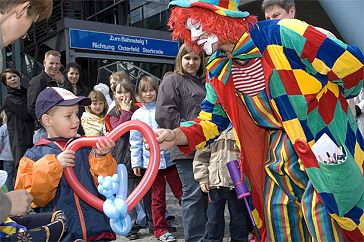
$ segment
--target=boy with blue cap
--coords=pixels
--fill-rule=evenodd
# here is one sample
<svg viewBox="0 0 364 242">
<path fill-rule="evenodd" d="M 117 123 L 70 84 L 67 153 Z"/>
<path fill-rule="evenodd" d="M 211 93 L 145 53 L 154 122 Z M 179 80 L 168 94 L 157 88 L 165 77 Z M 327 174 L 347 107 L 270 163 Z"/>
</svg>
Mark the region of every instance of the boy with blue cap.
<svg viewBox="0 0 364 242">
<path fill-rule="evenodd" d="M 34 147 L 28 150 L 20 161 L 15 188 L 27 190 L 33 197 L 33 204 L 37 212 L 57 210 L 64 210 L 69 228 L 63 240 L 69 241 L 80 239 L 87 241 L 114 240 L 116 235 L 111 231 L 107 217 L 78 198 L 62 175 L 64 167 L 73 167 L 75 172 L 83 186 L 95 195 L 99 196 L 96 185 L 98 175 L 110 176 L 116 173 L 116 162 L 109 153 L 116 144 L 110 138 L 100 139 L 94 148 L 84 147 L 75 152 L 65 149 L 68 143 L 77 137 L 77 131 L 80 124 L 78 116 L 79 105 L 91 105 L 91 100 L 86 97 L 78 97 L 65 89 L 54 87 L 49 87 L 42 91 L 37 98 L 35 111 L 37 118 L 46 130 L 48 137 L 39 140 Z"/>
</svg>

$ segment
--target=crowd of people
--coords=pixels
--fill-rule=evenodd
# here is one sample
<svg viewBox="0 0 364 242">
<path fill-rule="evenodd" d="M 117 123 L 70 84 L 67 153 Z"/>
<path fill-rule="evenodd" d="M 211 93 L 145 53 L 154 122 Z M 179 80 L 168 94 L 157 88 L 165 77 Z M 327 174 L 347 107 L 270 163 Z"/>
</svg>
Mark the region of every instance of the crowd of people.
<svg viewBox="0 0 364 242">
<path fill-rule="evenodd" d="M 139 131 L 132 130 L 115 141 L 108 138 L 98 141 L 94 147 L 84 147 L 75 152 L 65 148 L 69 142 L 82 136 L 103 136 L 125 122 L 131 120 L 143 121 L 153 129 L 161 146 L 159 170 L 150 190 L 131 212 L 132 228 L 126 237 L 131 240 L 138 239 L 140 228 L 147 228 L 160 241 L 177 241 L 173 234 L 176 228 L 169 222 L 175 217 L 166 210 L 166 189 L 167 183 L 181 208 L 185 241 L 222 241 L 224 237 L 224 215 L 226 203 L 230 216 L 230 235 L 232 241 L 247 241 L 257 239 L 272 241 L 338 240 L 347 241 L 364 238 L 362 221 L 364 189 L 363 172 L 364 147 L 362 135 L 356 125 L 355 116 L 360 116 L 363 108 L 359 101 L 352 105 L 352 114 L 346 100 L 359 94 L 363 80 L 363 54 L 354 46 L 347 45 L 325 30 L 295 19 L 295 6 L 293 0 L 263 0 L 262 8 L 268 21 L 257 22 L 256 17 L 237 9 L 236 1 L 189 1 L 177 0 L 170 3 L 172 9 L 169 24 L 174 38 L 184 40 L 176 57 L 174 72 L 165 73 L 160 83 L 150 75 L 142 76 L 135 86 L 127 71 L 119 71 L 111 74 L 108 80 L 89 89 L 83 82 L 80 65 L 71 62 L 63 68 L 58 50 L 46 51 L 43 62 L 44 70 L 30 81 L 28 89 L 21 85 L 21 75 L 14 67 L 3 70 L 1 80 L 7 91 L 1 113 L 0 172 L 0 240 L 12 240 L 25 237 L 40 241 L 108 241 L 117 239 L 105 214 L 94 209 L 75 194 L 63 175 L 63 168 L 73 167 L 81 183 L 90 193 L 102 198 L 97 189 L 97 177 L 115 175 L 117 164 L 125 164 L 128 172 L 128 195 L 134 190 L 145 173 L 150 159 L 148 147 Z M 25 35 L 32 22 L 47 19 L 51 14 L 52 0 L 3 1 L 0 5 L 0 37 L 4 46 Z M 333 143 L 340 147 L 344 158 L 342 162 L 351 166 L 329 165 L 306 154 L 297 144 L 303 141 L 310 149 L 323 135 L 327 134 Z M 251 194 L 248 207 L 238 198 L 226 164 L 232 160 L 238 160 L 241 174 L 248 181 Z M 329 181 L 338 181 L 334 174 L 351 173 L 336 192 Z M 3 31 L 9 23 L 14 23 L 18 32 Z M 252 235 L 252 227 L 255 223 L 259 229 L 260 236 Z M 349 201 L 339 197 L 352 195 L 353 190 L 360 191 Z M 327 175 L 323 172 L 334 167 L 338 170 Z M 350 190 L 344 185 L 352 182 Z"/>
</svg>

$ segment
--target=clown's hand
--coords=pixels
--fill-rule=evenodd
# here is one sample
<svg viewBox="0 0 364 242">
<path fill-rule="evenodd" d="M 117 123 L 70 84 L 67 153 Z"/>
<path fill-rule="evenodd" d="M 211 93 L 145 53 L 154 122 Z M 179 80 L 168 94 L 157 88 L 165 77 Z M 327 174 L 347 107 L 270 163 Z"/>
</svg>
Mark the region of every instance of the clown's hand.
<svg viewBox="0 0 364 242">
<path fill-rule="evenodd" d="M 187 145 L 188 143 L 187 139 L 185 135 L 181 130 L 181 129 L 178 128 L 174 130 L 168 129 L 159 129 L 155 130 L 155 134 L 158 142 L 159 142 L 161 150 L 165 150 L 170 148 L 175 145 Z M 150 149 L 148 143 L 144 139 L 146 149 Z"/>
</svg>

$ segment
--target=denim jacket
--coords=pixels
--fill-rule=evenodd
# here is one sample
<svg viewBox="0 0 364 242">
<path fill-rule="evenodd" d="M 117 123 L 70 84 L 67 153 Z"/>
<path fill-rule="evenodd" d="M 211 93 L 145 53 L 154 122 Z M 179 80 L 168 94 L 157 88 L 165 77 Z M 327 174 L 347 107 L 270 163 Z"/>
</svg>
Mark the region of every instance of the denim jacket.
<svg viewBox="0 0 364 242">
<path fill-rule="evenodd" d="M 139 167 L 143 168 L 147 168 L 149 161 L 150 156 L 149 151 L 145 149 L 142 135 L 139 131 L 131 130 L 130 133 L 130 142 L 131 148 L 130 146 L 131 156 L 131 164 L 132 168 Z M 133 113 L 131 120 L 137 120 L 142 121 L 150 126 L 154 130 L 160 128 L 155 120 L 156 102 L 145 104 L 140 108 Z M 165 169 L 175 164 L 172 162 L 169 150 L 166 151 L 161 151 L 160 165 L 160 169 Z"/>
</svg>

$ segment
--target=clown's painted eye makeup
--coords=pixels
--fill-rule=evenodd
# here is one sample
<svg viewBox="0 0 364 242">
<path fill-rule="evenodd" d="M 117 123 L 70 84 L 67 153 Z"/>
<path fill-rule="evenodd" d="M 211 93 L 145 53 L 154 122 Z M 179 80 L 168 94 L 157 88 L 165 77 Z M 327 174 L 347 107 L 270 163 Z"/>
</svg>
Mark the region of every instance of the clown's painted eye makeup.
<svg viewBox="0 0 364 242">
<path fill-rule="evenodd" d="M 195 34 L 195 35 L 201 35 L 205 33 L 206 32 L 202 31 L 202 25 L 199 23 L 195 21 L 191 18 L 189 18 L 186 23 L 186 28 L 196 33 Z"/>
</svg>

